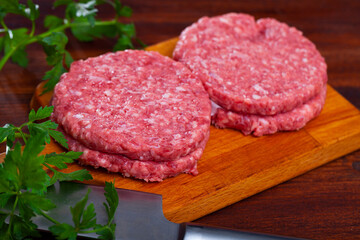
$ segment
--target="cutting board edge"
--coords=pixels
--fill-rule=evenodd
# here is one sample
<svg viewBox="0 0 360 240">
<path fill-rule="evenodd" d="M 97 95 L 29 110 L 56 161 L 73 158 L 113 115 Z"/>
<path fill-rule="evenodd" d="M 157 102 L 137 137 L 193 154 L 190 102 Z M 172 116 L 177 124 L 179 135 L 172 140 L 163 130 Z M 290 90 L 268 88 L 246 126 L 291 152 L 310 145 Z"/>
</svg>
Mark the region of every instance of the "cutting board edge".
<svg viewBox="0 0 360 240">
<path fill-rule="evenodd" d="M 303 174 L 324 164 L 358 149 L 360 145 L 359 143 L 355 148 L 352 144 L 350 149 L 347 144 L 356 142 L 357 144 L 360 140 L 360 133 L 357 132 L 349 136 L 344 137 L 344 139 L 337 139 L 340 143 L 334 140 L 325 144 L 319 144 L 321 145 L 310 152 L 312 152 L 320 149 L 320 151 L 315 152 L 316 156 L 322 157 L 321 161 L 317 162 L 317 164 L 307 165 L 304 163 L 307 167 L 303 167 L 298 172 L 286 175 L 280 175 L 281 178 L 275 179 L 278 181 L 273 181 L 265 182 L 268 184 L 261 184 L 255 188 L 249 186 L 243 182 L 238 182 L 227 186 L 214 192 L 209 192 L 190 204 L 184 203 L 175 203 L 176 205 L 169 208 L 172 211 L 165 210 L 164 215 L 171 221 L 177 222 L 192 221 L 229 205 L 258 193 Z M 43 102 L 50 101 L 52 92 L 48 93 L 50 95 L 43 95 L 39 97 L 42 90 L 42 86 L 47 82 L 41 82 L 37 87 L 36 91 L 31 103 L 32 108 L 48 105 Z M 145 50 L 157 51 L 161 53 L 169 53 L 170 49 L 168 44 L 173 44 L 177 41 L 177 37 L 154 45 L 150 46 Z M 251 181 L 262 175 L 266 175 L 270 171 L 280 167 L 279 171 L 285 171 L 288 166 L 283 162 L 269 168 L 268 167 L 264 173 L 254 173 L 246 181 L 251 183 Z M 328 149 L 334 146 L 338 146 L 342 152 L 336 152 L 336 155 Z M 341 101 L 348 101 L 334 90 L 330 85 L 327 86 L 332 89 L 341 97 Z M 300 156 L 297 156 L 297 161 L 302 162 Z M 223 196 L 220 202 L 218 196 Z M 295 160 L 292 165 L 297 165 Z M 45 101 L 45 97 L 51 95 Z M 240 188 L 245 185 L 248 188 Z M 311 133 L 308 134 L 312 137 Z"/>
<path fill-rule="evenodd" d="M 301 170 L 297 170 L 296 174 L 287 175 L 283 173 L 289 170 L 289 165 L 285 161 L 277 165 L 275 165 L 263 172 L 259 172 L 252 175 L 243 182 L 236 182 L 221 189 L 221 195 L 226 195 L 227 197 L 222 199 L 222 201 L 216 201 L 219 197 L 219 192 L 214 192 L 202 198 L 190 205 L 173 208 L 171 212 L 164 212 L 165 217 L 170 221 L 178 223 L 184 222 L 190 222 L 235 203 L 273 187 L 306 173 L 334 160 L 345 155 L 360 149 L 360 132 L 359 132 L 341 142 L 337 145 L 338 149 L 342 149 L 344 151 L 334 151 L 338 154 L 334 154 L 333 145 L 319 145 L 318 147 L 307 153 L 297 157 L 296 160 L 292 160 L 292 167 L 297 167 L 301 166 Z M 268 177 L 261 181 L 265 181 L 272 177 L 279 177 L 274 181 L 270 181 L 266 183 L 259 188 L 252 188 L 253 184 L 247 183 L 257 179 L 262 175 Z M 306 162 L 302 160 L 308 156 L 310 156 Z M 322 162 L 317 158 L 323 156 Z M 210 202 L 215 204 L 208 208 Z M 278 173 L 274 176 L 268 173 Z M 198 211 L 200 205 L 201 206 L 202 211 Z M 247 186 L 247 188 L 241 189 L 242 186 Z M 184 216 L 190 216 L 185 219 Z M 332 152 L 328 150 L 332 148 Z M 316 159 L 318 161 L 310 161 Z M 293 173 L 296 171 L 291 171 L 289 172 Z"/>
</svg>

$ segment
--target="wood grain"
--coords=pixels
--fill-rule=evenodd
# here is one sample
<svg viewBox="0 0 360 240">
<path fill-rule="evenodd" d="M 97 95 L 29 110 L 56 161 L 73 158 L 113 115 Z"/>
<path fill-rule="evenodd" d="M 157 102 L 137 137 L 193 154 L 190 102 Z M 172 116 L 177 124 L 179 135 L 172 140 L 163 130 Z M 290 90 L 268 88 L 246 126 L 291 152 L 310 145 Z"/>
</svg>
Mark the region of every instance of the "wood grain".
<svg viewBox="0 0 360 240">
<path fill-rule="evenodd" d="M 167 179 L 160 183 L 147 183 L 137 180 L 122 177 L 114 173 L 108 173 L 102 169 L 87 168 L 95 178 L 87 183 L 100 185 L 107 181 L 115 180 L 116 187 L 160 194 L 163 196 L 163 208 L 164 214 L 169 220 L 180 223 L 194 220 L 297 176 L 353 151 L 357 150 L 360 146 L 360 112 L 332 88 L 329 86 L 325 105 L 321 115 L 312 121 L 301 131 L 283 132 L 268 136 L 259 137 L 245 136 L 238 131 L 227 129 L 217 129 L 211 126 L 210 139 L 198 164 L 199 175 L 195 177 L 183 174 L 173 178 Z M 177 38 L 175 38 L 149 47 L 145 50 L 157 51 L 166 56 L 170 56 L 176 44 Z M 48 105 L 51 94 L 39 95 L 42 91 L 42 84 L 38 86 L 32 102 L 33 106 Z M 63 150 L 55 143 L 47 146 L 46 152 Z M 83 167 L 73 163 L 66 172 L 80 169 Z"/>
</svg>

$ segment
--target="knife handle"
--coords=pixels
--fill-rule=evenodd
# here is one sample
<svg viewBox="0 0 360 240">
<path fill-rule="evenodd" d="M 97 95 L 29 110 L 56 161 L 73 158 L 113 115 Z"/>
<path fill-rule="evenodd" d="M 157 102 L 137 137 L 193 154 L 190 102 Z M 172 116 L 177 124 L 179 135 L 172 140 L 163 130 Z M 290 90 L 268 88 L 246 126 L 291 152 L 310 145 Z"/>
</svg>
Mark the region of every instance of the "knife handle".
<svg viewBox="0 0 360 240">
<path fill-rule="evenodd" d="M 243 231 L 233 230 L 222 228 L 218 228 L 201 225 L 197 225 L 192 223 L 182 223 L 180 229 L 179 240 L 238 240 L 297 240 L 301 240 L 298 238 L 287 237 L 281 236 L 272 235 Z"/>
</svg>

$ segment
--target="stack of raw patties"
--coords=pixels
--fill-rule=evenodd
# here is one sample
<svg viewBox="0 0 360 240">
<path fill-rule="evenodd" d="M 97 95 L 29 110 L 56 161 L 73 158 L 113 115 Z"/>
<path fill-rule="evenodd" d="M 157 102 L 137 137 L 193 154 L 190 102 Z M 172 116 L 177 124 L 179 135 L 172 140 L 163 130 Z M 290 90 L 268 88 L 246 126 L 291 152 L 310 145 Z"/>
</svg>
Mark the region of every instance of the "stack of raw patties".
<svg viewBox="0 0 360 240">
<path fill-rule="evenodd" d="M 321 112 L 325 101 L 327 77 L 325 62 L 313 43 L 303 36 L 301 32 L 294 28 L 273 19 L 261 19 L 256 22 L 252 16 L 241 14 L 232 13 L 212 18 L 204 17 L 183 31 L 173 53 L 174 59 L 183 63 L 201 80 L 212 101 L 212 123 L 219 128 L 234 128 L 240 130 L 245 134 L 252 134 L 256 136 L 274 133 L 278 131 L 298 130 Z"/>
<path fill-rule="evenodd" d="M 201 82 L 182 64 L 154 52 L 129 50 L 120 52 L 105 54 L 95 58 L 90 58 L 84 61 L 80 60 L 72 64 L 69 73 L 64 74 L 55 89 L 52 102 L 54 106 L 53 120 L 58 123 L 60 128 L 68 140 L 70 150 L 84 152 L 79 161 L 80 163 L 105 168 L 112 172 L 118 172 L 127 177 L 132 177 L 149 181 L 161 181 L 165 178 L 174 176 L 183 172 L 197 175 L 197 162 L 202 154 L 209 136 L 211 104 L 207 94 Z"/>
</svg>

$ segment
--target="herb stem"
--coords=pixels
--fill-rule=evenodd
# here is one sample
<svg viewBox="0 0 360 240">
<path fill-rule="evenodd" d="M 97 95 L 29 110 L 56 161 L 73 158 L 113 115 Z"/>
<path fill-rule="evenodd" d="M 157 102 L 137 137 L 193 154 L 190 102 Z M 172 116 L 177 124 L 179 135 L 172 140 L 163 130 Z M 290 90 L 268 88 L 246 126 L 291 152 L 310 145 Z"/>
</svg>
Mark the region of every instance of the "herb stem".
<svg viewBox="0 0 360 240">
<path fill-rule="evenodd" d="M 17 49 L 17 47 L 13 47 L 13 49 L 12 47 L 8 53 L 7 51 L 7 54 L 3 56 L 3 57 L 0 61 L 0 71 L 8 60 L 13 54 Z"/>
<path fill-rule="evenodd" d="M 21 194 L 21 192 L 18 192 L 16 196 L 16 197 L 12 210 L 10 214 L 9 226 L 7 231 L 7 235 L 8 233 L 11 237 L 11 230 L 14 219 L 14 213 L 17 206 L 19 197 L 18 194 Z"/>
<path fill-rule="evenodd" d="M 0 18 L 0 23 L 4 29 L 6 33 L 7 32 L 8 32 L 9 29 L 8 28 L 6 24 L 5 23 L 3 18 Z"/>
<path fill-rule="evenodd" d="M 90 23 L 86 22 L 82 22 L 78 23 L 67 23 L 63 25 L 48 31 L 35 36 L 33 35 L 35 30 L 35 26 L 33 23 L 33 29 L 30 34 L 31 37 L 22 41 L 18 44 L 16 46 L 12 47 L 10 51 L 6 53 L 0 61 L 0 71 L 1 71 L 3 67 L 8 60 L 14 53 L 16 50 L 22 46 L 24 46 L 37 42 L 41 41 L 43 38 L 47 37 L 53 33 L 56 32 L 61 32 L 67 29 L 67 28 L 76 27 L 86 27 L 90 26 Z M 112 25 L 116 23 L 116 19 L 111 21 L 96 21 L 94 25 L 95 26 L 103 26 Z M 1 26 L 2 24 L 4 28 L 7 32 L 9 30 L 8 29 L 3 20 L 0 20 Z"/>
<path fill-rule="evenodd" d="M 56 220 L 42 211 L 41 212 L 40 211 L 41 215 L 50 221 L 55 224 L 62 224 Z"/>
<path fill-rule="evenodd" d="M 54 173 L 57 172 L 56 170 L 46 163 L 44 161 L 42 164 Z"/>
<path fill-rule="evenodd" d="M 27 143 L 27 140 L 25 135 L 21 129 L 19 129 L 19 133 L 21 136 L 25 144 Z"/>
<path fill-rule="evenodd" d="M 30 34 L 30 37 L 34 37 L 33 36 L 35 32 L 35 20 L 32 20 L 32 26 Z"/>
<path fill-rule="evenodd" d="M 53 182 L 57 180 L 56 179 L 55 177 L 54 179 L 56 172 L 59 172 L 53 168 L 49 165 L 47 163 L 43 162 L 42 164 L 54 173 L 54 174 L 50 181 L 49 186 L 55 183 Z"/>
<path fill-rule="evenodd" d="M 88 231 L 82 230 L 81 229 L 78 233 L 84 234 L 91 233 L 95 233 L 101 231 L 105 229 L 109 229 L 111 230 L 109 226 L 107 225 L 103 226 L 103 227 L 91 230 L 86 230 Z"/>
</svg>

